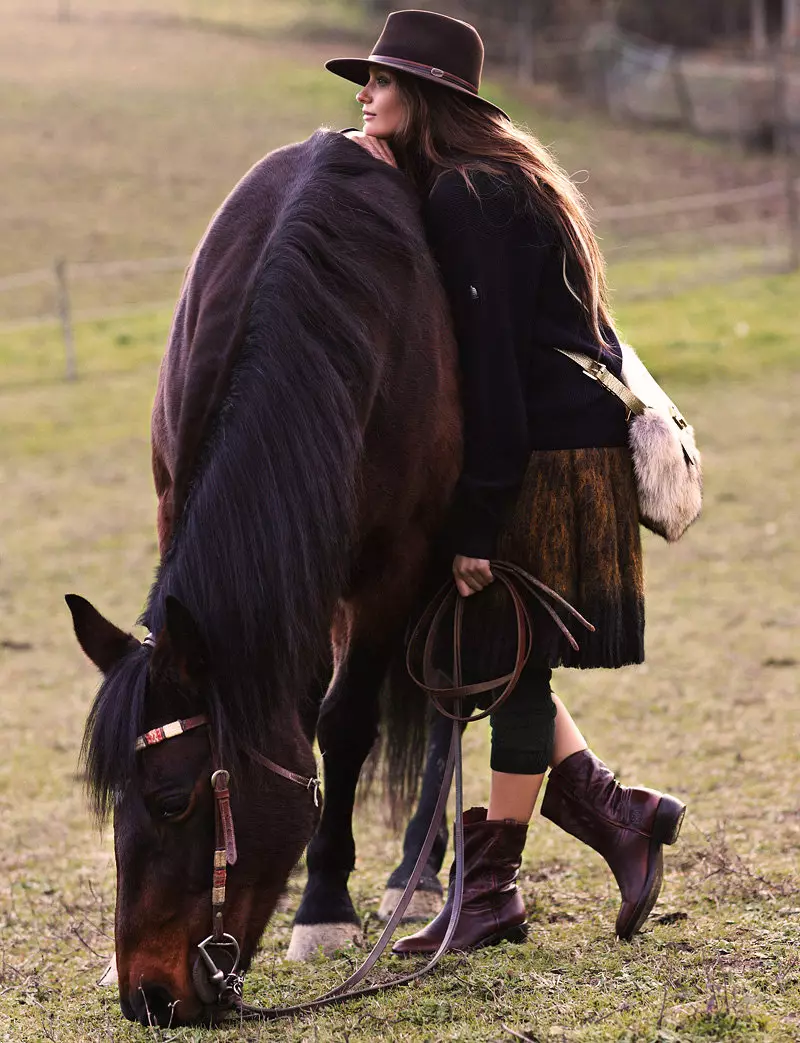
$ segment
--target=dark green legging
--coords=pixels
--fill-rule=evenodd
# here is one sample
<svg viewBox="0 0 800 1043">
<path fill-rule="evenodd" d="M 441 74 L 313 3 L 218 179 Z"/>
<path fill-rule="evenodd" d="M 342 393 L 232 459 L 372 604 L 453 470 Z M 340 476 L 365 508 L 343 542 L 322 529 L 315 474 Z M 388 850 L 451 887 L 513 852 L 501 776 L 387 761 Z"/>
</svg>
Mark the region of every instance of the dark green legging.
<svg viewBox="0 0 800 1043">
<path fill-rule="evenodd" d="M 554 741 L 556 709 L 550 686 L 552 671 L 547 668 L 526 666 L 517 686 L 505 703 L 490 718 L 492 735 L 491 746 L 491 769 L 503 773 L 532 775 L 544 773 L 548 768 L 552 755 Z"/>
</svg>

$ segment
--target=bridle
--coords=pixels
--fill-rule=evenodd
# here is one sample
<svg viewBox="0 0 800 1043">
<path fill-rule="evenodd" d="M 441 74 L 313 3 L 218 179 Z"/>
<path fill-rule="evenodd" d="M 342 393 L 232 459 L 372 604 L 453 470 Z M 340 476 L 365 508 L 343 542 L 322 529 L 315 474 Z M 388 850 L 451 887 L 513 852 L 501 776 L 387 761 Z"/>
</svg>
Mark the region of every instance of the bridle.
<svg viewBox="0 0 800 1043">
<path fill-rule="evenodd" d="M 207 1002 L 217 1002 L 224 995 L 241 997 L 243 977 L 238 971 L 240 959 L 240 946 L 235 937 L 225 932 L 223 915 L 226 896 L 228 866 L 234 865 L 238 857 L 233 817 L 230 805 L 230 772 L 220 765 L 218 754 L 209 732 L 213 768 L 210 783 L 214 798 L 215 812 L 215 840 L 213 862 L 212 901 L 212 932 L 197 947 L 211 983 L 212 991 Z M 175 720 L 154 728 L 138 736 L 135 741 L 135 751 L 139 752 L 201 727 L 210 727 L 211 721 L 209 715 L 201 714 L 187 718 Z M 321 786 L 319 776 L 306 777 L 283 767 L 254 749 L 246 748 L 246 753 L 251 759 L 276 775 L 304 788 L 312 797 L 315 807 L 319 807 Z M 195 986 L 203 999 L 208 991 L 196 969 L 193 977 Z M 155 647 L 155 638 L 149 633 L 142 643 L 146 647 Z M 225 971 L 218 965 L 223 952 L 231 968 Z"/>
<path fill-rule="evenodd" d="M 492 573 L 508 595 L 516 615 L 517 651 L 514 667 L 506 675 L 475 684 L 463 684 L 461 660 L 464 600 L 448 580 L 424 610 L 407 642 L 406 665 L 411 678 L 431 699 L 439 712 L 451 720 L 451 739 L 438 798 L 419 856 L 400 900 L 369 956 L 344 982 L 318 998 L 291 1006 L 266 1008 L 243 1002 L 243 975 L 238 973 L 240 948 L 234 937 L 224 932 L 223 921 L 227 867 L 235 863 L 237 855 L 229 791 L 230 773 L 218 765 L 213 742 L 211 783 L 215 799 L 216 832 L 212 897 L 212 933 L 197 946 L 215 992 L 211 993 L 195 967 L 194 983 L 202 1000 L 236 1011 L 240 1018 L 270 1020 L 303 1013 L 413 982 L 431 971 L 449 949 L 461 913 L 464 885 L 464 856 L 461 724 L 481 719 L 496 711 L 512 695 L 533 648 L 533 621 L 525 601 L 525 594 L 537 601 L 576 651 L 579 646 L 550 602 L 566 610 L 590 632 L 596 629 L 565 599 L 517 565 L 507 562 L 491 561 Z M 385 982 L 366 986 L 360 985 L 383 953 L 412 898 L 436 839 L 454 775 L 456 784 L 454 828 L 455 874 L 450 921 L 439 947 L 423 967 Z M 444 624 L 452 610 L 452 687 L 441 687 L 432 658 Z M 211 722 L 205 714 L 158 727 L 136 739 L 137 751 Z M 250 757 L 274 773 L 309 790 L 318 806 L 320 782 L 317 777 L 309 779 L 281 767 L 255 750 L 245 750 Z M 485 711 L 465 717 L 461 715 L 462 700 L 472 700 L 502 687 L 502 692 Z M 221 969 L 208 949 L 226 951 L 233 967 L 227 972 Z M 444 699 L 452 703 L 452 712 L 441 705 Z M 152 634 L 143 643 L 154 646 Z M 418 673 L 416 663 L 420 660 L 422 668 Z"/>
</svg>

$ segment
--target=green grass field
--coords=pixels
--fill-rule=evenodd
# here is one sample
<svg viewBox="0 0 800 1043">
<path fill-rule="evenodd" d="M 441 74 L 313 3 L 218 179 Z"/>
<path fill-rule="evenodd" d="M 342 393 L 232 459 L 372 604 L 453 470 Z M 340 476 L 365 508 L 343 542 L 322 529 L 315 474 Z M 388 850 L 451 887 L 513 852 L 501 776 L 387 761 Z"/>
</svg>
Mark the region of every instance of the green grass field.
<svg viewBox="0 0 800 1043">
<path fill-rule="evenodd" d="M 1 1043 L 250 1040 L 336 1043 L 530 1040 L 585 1043 L 796 1043 L 800 1038 L 800 808 L 797 489 L 800 370 L 797 329 L 800 276 L 794 274 L 697 289 L 674 298 L 619 306 L 620 325 L 695 424 L 708 475 L 704 516 L 677 547 L 646 539 L 648 599 L 647 665 L 619 672 L 559 673 L 555 682 L 598 754 L 626 780 L 671 790 L 690 804 L 681 840 L 667 855 L 665 891 L 644 933 L 629 946 L 613 941 L 617 889 L 599 858 L 537 816 L 531 829 L 521 881 L 533 926 L 528 944 L 446 959 L 439 973 L 417 986 L 290 1023 L 151 1031 L 124 1022 L 114 992 L 93 986 L 113 946 L 114 870 L 111 837 L 94 831 L 77 776 L 77 749 L 97 678 L 75 645 L 62 593 L 81 592 L 120 625 L 133 625 L 157 560 L 149 468 L 149 411 L 170 314 L 164 310 L 77 325 L 78 382 L 63 382 L 63 347 L 54 325 L 0 332 L 0 1018 Z M 0 107 L 0 208 L 13 234 L 0 237 L 0 275 L 45 265 L 58 252 L 80 260 L 187 253 L 225 190 L 264 149 L 306 134 L 321 122 L 351 121 L 347 87 L 330 88 L 317 63 L 343 45 L 308 42 L 307 4 L 188 3 L 72 2 L 75 22 L 59 27 L 46 0 L 0 0 Z M 738 178 L 760 180 L 769 161 L 731 157 L 715 146 L 613 126 L 497 80 L 495 94 L 552 140 L 569 169 L 590 168 L 589 195 L 596 204 L 670 195 Z M 347 976 L 359 951 L 302 967 L 282 961 L 303 879 L 297 874 L 248 980 L 246 997 L 272 1004 L 315 995 Z M 374 912 L 400 846 L 374 798 L 359 810 L 353 894 L 365 921 L 364 946 L 378 936 Z M 486 799 L 487 730 L 478 724 L 466 736 L 468 802 Z M 152 21 L 157 12 L 225 21 L 249 19 L 256 35 L 238 36 Z M 612 278 L 620 288 L 637 271 L 615 266 Z M 167 279 L 152 292 L 169 299 L 176 285 Z M 106 304 L 87 287 L 86 307 Z M 407 969 L 389 960 L 385 973 Z"/>
<path fill-rule="evenodd" d="M 446 960 L 443 970 L 424 985 L 287 1025 L 219 1030 L 217 1038 L 315 1040 L 511 1040 L 502 1024 L 540 1040 L 797 1040 L 800 1029 L 798 846 L 798 687 L 796 586 L 800 572 L 793 511 L 799 451 L 788 435 L 797 423 L 800 381 L 793 321 L 799 279 L 786 277 L 625 308 L 621 316 L 625 332 L 669 383 L 698 429 L 708 475 L 705 517 L 676 548 L 648 539 L 648 665 L 636 669 L 558 676 L 557 683 L 595 748 L 622 776 L 672 790 L 689 800 L 690 811 L 681 841 L 668 855 L 666 889 L 645 934 L 630 946 L 612 941 L 616 889 L 597 857 L 541 820 L 531 830 L 522 882 L 535 927 L 528 945 Z M 81 591 L 121 624 L 131 624 L 142 602 L 156 557 L 148 453 L 148 412 L 168 315 L 162 314 L 81 329 L 81 380 L 67 386 L 49 366 L 60 348 L 54 331 L 0 338 L 0 363 L 15 380 L 0 392 L 2 576 L 0 642 L 0 717 L 5 753 L 0 769 L 0 1040 L 135 1040 L 147 1034 L 123 1022 L 113 992 L 92 987 L 111 946 L 114 883 L 110 838 L 95 835 L 75 775 L 78 744 L 95 679 L 74 643 L 61 594 Z M 270 1003 L 308 995 L 344 976 L 356 954 L 302 968 L 281 962 L 291 925 L 288 910 L 274 919 L 247 989 Z M 352 885 L 365 920 L 365 944 L 376 936 L 375 911 L 385 876 L 398 856 L 399 843 L 373 802 L 359 814 L 360 860 Z M 485 800 L 486 731 L 477 725 L 467 735 L 468 801 Z M 153 1034 L 153 1039 L 212 1039 L 197 1029 Z M 299 877 L 290 888 L 289 909 L 299 896 Z"/>
</svg>

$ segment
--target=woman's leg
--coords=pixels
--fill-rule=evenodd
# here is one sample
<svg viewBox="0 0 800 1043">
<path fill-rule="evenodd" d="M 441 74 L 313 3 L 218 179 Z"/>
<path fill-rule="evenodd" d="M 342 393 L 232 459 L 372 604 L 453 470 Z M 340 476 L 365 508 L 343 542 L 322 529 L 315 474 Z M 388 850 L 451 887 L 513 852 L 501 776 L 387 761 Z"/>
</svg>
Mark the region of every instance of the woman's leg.
<svg viewBox="0 0 800 1043">
<path fill-rule="evenodd" d="M 490 795 L 487 820 L 513 819 L 522 824 L 530 821 L 544 778 L 544 774 L 518 774 L 492 771 Z M 569 712 L 559 697 L 551 693 L 551 697 L 556 709 L 554 736 L 549 766 L 555 767 L 571 755 L 587 749 L 588 745 Z"/>
<path fill-rule="evenodd" d="M 556 718 L 557 709 L 550 687 L 551 673 L 550 669 L 526 667 L 517 688 L 503 705 L 492 716 L 491 785 L 487 821 L 512 820 L 523 825 L 529 822 L 548 766 L 553 763 L 553 753 L 558 726 Z M 573 730 L 577 731 L 567 713 L 566 718 Z"/>
<path fill-rule="evenodd" d="M 541 809 L 542 815 L 596 850 L 607 862 L 619 885 L 622 900 L 616 924 L 616 934 L 626 940 L 639 930 L 655 904 L 661 887 L 663 845 L 675 843 L 686 806 L 671 795 L 648 789 L 620 786 L 612 773 L 591 751 L 561 700 L 554 696 L 557 713 L 550 776 Z"/>
<path fill-rule="evenodd" d="M 501 821 L 511 819 L 518 823 L 526 824 L 530 821 L 544 778 L 544 774 L 528 775 L 507 773 L 492 771 L 490 794 L 487 819 Z"/>
<path fill-rule="evenodd" d="M 473 808 L 465 812 L 463 818 L 464 852 L 464 897 L 451 948 L 465 950 L 505 940 L 523 940 L 528 930 L 524 904 L 516 885 L 530 817 L 545 773 L 552 756 L 556 709 L 550 690 L 551 672 L 547 669 L 526 668 L 515 691 L 492 716 L 491 793 L 489 809 Z M 455 866 L 451 869 L 448 899 L 442 912 L 422 930 L 395 943 L 392 952 L 404 955 L 434 952 L 443 941 L 450 921 L 454 890 Z"/>
<path fill-rule="evenodd" d="M 587 749 L 588 745 L 569 712 L 559 697 L 553 693 L 552 698 L 556 707 L 555 732 L 553 751 L 549 766 L 554 767 L 573 754 Z"/>
</svg>

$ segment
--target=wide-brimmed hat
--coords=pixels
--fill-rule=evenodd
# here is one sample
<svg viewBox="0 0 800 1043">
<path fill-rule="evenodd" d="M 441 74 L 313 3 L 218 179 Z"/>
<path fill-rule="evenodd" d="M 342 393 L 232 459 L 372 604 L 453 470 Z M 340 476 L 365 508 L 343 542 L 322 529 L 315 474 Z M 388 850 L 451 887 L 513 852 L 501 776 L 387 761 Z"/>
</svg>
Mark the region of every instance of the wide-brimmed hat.
<svg viewBox="0 0 800 1043">
<path fill-rule="evenodd" d="M 433 12 L 414 10 L 403 10 L 389 14 L 382 33 L 368 58 L 336 58 L 326 62 L 326 69 L 350 81 L 363 86 L 369 81 L 369 65 L 382 65 L 427 80 L 469 96 L 478 104 L 507 118 L 507 114 L 496 105 L 479 95 L 484 58 L 484 45 L 477 30 L 466 22 Z"/>
</svg>

